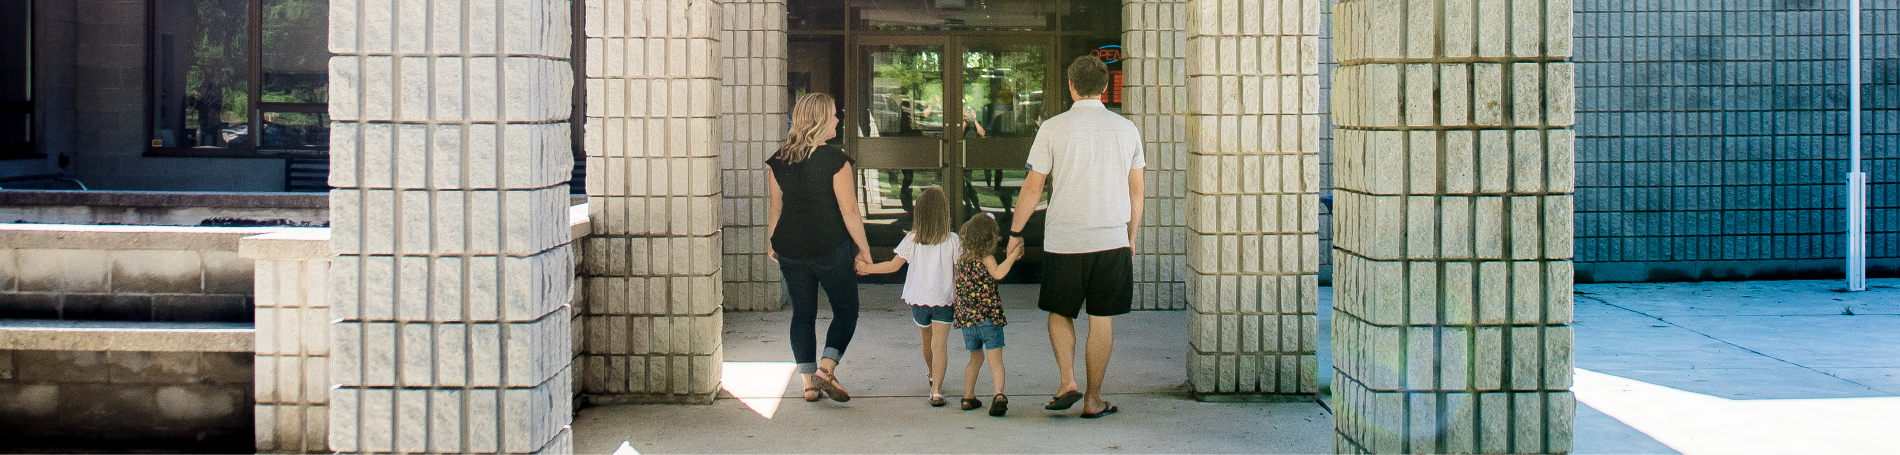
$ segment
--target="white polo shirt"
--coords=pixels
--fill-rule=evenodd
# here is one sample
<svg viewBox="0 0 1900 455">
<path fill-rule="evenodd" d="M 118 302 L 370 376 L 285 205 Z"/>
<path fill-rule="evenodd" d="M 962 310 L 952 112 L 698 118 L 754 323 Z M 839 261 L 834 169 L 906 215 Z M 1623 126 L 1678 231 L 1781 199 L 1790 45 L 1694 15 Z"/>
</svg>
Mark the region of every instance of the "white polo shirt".
<svg viewBox="0 0 1900 455">
<path fill-rule="evenodd" d="M 1127 223 L 1132 219 L 1128 175 L 1131 170 L 1144 168 L 1146 164 L 1138 129 L 1130 120 L 1108 110 L 1100 100 L 1086 99 L 1075 102 L 1071 109 L 1044 122 L 1033 143 L 1026 165 L 1028 169 L 1048 175 L 1052 193 L 1047 210 L 1044 243 L 1044 251 L 1069 254 L 1101 251 L 1129 246 Z"/>
</svg>

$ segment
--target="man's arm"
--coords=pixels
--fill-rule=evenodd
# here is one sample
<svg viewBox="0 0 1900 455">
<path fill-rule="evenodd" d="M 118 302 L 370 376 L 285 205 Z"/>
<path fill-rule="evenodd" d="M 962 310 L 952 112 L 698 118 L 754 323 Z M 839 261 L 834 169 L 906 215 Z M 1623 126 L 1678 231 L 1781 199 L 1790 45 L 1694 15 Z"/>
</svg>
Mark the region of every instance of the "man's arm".
<svg viewBox="0 0 1900 455">
<path fill-rule="evenodd" d="M 1020 232 L 1025 228 L 1034 212 L 1035 208 L 1040 204 L 1046 178 L 1046 174 L 1033 170 L 1029 170 L 1023 182 L 1010 227 L 1006 233 L 1010 235 L 1008 243 L 1008 251 L 1014 251 L 1023 245 L 1023 238 L 1012 233 Z"/>
<path fill-rule="evenodd" d="M 1131 251 L 1135 248 L 1139 229 L 1141 225 L 1144 208 L 1145 184 L 1144 168 L 1136 168 L 1129 171 L 1128 177 L 1131 212 L 1130 220 L 1127 227 L 1128 235 Z"/>
</svg>

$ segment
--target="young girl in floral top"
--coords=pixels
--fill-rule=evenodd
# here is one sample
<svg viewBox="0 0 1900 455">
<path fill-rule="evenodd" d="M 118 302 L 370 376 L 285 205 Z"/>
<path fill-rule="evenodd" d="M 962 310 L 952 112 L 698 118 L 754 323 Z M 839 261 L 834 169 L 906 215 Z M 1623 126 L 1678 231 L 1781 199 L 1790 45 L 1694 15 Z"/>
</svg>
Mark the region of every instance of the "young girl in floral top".
<svg viewBox="0 0 1900 455">
<path fill-rule="evenodd" d="M 1005 259 L 999 264 L 994 256 L 999 242 L 998 223 L 986 213 L 974 216 L 959 229 L 963 249 L 956 262 L 954 282 L 954 327 L 961 329 L 966 346 L 970 353 L 969 363 L 966 367 L 965 387 L 961 406 L 963 410 L 977 409 L 983 405 L 974 393 L 978 373 L 987 357 L 995 392 L 989 415 L 1002 417 L 1007 411 L 1008 399 L 1004 393 L 1005 372 L 1003 364 L 1002 349 L 1005 345 L 1003 327 L 1006 321 L 998 292 L 997 280 L 1003 278 L 1022 254 L 1021 248 L 1009 251 Z"/>
</svg>

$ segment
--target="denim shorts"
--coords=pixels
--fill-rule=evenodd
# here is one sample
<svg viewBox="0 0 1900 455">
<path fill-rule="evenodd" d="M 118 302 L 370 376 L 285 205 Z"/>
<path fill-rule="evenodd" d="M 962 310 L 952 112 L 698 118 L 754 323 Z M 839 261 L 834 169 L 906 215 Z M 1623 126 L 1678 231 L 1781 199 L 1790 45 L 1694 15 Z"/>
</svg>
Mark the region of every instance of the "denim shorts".
<svg viewBox="0 0 1900 455">
<path fill-rule="evenodd" d="M 1003 327 L 994 325 L 986 321 L 973 326 L 961 329 L 967 350 L 975 352 L 980 352 L 987 349 L 1000 349 L 1005 347 L 1005 340 Z"/>
<path fill-rule="evenodd" d="M 914 305 L 908 305 L 910 309 L 913 320 L 919 327 L 928 327 L 934 322 L 939 322 L 949 324 L 954 322 L 954 311 L 951 305 L 932 306 Z"/>
</svg>

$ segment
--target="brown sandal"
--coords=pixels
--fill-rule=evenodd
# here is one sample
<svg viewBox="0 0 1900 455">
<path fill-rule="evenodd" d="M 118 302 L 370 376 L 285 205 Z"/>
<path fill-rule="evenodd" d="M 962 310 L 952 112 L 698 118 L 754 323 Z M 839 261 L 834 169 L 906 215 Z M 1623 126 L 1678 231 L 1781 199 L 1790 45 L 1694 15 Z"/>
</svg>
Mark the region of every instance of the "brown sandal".
<svg viewBox="0 0 1900 455">
<path fill-rule="evenodd" d="M 804 399 L 807 402 L 816 402 L 824 398 L 826 395 L 820 387 L 814 386 L 807 386 L 803 387 Z"/>
<path fill-rule="evenodd" d="M 817 378 L 816 387 L 833 400 L 837 402 L 847 402 L 851 399 L 849 395 L 837 380 L 831 368 L 818 368 L 818 374 L 813 375 L 815 380 Z"/>
</svg>

